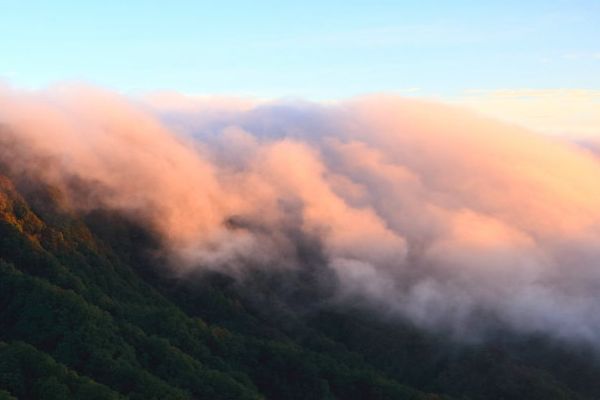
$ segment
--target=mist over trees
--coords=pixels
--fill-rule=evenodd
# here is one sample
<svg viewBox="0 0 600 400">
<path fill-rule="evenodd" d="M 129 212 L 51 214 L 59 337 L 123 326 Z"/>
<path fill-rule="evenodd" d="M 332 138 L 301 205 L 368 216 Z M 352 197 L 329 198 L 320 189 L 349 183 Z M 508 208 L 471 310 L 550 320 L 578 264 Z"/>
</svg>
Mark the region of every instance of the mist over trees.
<svg viewBox="0 0 600 400">
<path fill-rule="evenodd" d="M 324 106 L 305 103 L 249 105 L 179 112 L 159 110 L 101 90 L 87 88 L 57 93 L 0 93 L 0 275 L 0 398 L 38 399 L 474 399 L 595 399 L 600 397 L 599 327 L 597 258 L 600 239 L 600 165 L 595 155 L 573 144 L 558 142 L 448 106 L 395 98 L 375 98 Z"/>
<path fill-rule="evenodd" d="M 315 268 L 300 270 L 295 274 L 257 270 L 242 280 L 220 273 L 201 273 L 180 279 L 166 270 L 156 252 L 159 245 L 155 232 L 120 213 L 99 208 L 82 214 L 69 208 L 60 192 L 44 183 L 1 176 L 0 187 L 0 398 L 39 399 L 189 399 L 193 398 L 220 399 L 519 399 L 526 393 L 528 399 L 592 399 L 600 395 L 600 387 L 596 379 L 600 366 L 585 346 L 560 344 L 542 335 L 515 336 L 507 332 L 497 332 L 497 337 L 478 343 L 465 344 L 419 329 L 409 322 L 377 316 L 359 304 L 355 306 L 326 302 L 335 280 L 319 263 L 318 248 L 307 239 L 301 247 Z"/>
</svg>

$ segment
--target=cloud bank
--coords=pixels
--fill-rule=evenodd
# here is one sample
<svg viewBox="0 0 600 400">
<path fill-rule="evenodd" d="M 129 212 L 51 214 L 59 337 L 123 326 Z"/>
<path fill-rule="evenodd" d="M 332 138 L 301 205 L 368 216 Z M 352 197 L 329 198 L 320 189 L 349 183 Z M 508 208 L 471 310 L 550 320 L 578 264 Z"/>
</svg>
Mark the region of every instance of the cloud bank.
<svg viewBox="0 0 600 400">
<path fill-rule="evenodd" d="M 326 266 L 338 279 L 337 301 L 362 301 L 383 312 L 407 318 L 420 326 L 474 336 L 480 327 L 481 315 L 490 316 L 517 332 L 545 332 L 555 337 L 600 342 L 600 163 L 592 153 L 579 146 L 488 119 L 456 107 L 411 99 L 375 96 L 324 105 L 300 102 L 257 102 L 228 99 L 194 101 L 171 95 L 166 103 L 156 98 L 151 101 L 131 100 L 99 89 L 70 87 L 32 93 L 4 89 L 0 91 L 0 157 L 18 173 L 33 173 L 64 190 L 73 206 L 85 210 L 104 207 L 127 212 L 148 222 L 159 232 L 177 273 L 213 269 L 241 277 L 249 267 L 281 270 L 306 268 L 306 262 L 298 253 L 298 238 L 311 238 L 319 243 Z M 74 189 L 72 181 L 87 182 L 86 193 Z"/>
<path fill-rule="evenodd" d="M 470 91 L 455 100 L 455 103 L 469 107 L 492 117 L 500 119 L 550 135 L 566 137 L 572 140 L 595 141 L 600 137 L 600 91 L 596 90 L 572 89 L 520 89 L 516 90 L 507 90 L 485 91 L 478 90 Z"/>
</svg>

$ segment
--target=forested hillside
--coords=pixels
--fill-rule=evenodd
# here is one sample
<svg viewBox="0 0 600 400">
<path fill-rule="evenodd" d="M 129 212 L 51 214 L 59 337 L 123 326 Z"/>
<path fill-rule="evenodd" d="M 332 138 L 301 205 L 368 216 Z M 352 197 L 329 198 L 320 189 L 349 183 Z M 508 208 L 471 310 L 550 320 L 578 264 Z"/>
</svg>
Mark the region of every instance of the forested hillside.
<svg viewBox="0 0 600 400">
<path fill-rule="evenodd" d="M 315 267 L 291 273 L 255 271 L 242 279 L 213 272 L 180 276 L 165 266 L 152 232 L 126 216 L 105 210 L 80 213 L 68 208 L 59 191 L 38 182 L 1 175 L 0 180 L 0 399 L 396 399 L 600 399 L 600 365 L 585 347 L 568 347 L 541 337 L 523 337 L 497 333 L 497 337 L 476 343 L 458 343 L 439 334 L 426 333 L 404 322 L 377 316 L 360 306 L 327 302 L 328 286 L 336 284 L 319 265 L 319 258 L 305 260 Z"/>
</svg>

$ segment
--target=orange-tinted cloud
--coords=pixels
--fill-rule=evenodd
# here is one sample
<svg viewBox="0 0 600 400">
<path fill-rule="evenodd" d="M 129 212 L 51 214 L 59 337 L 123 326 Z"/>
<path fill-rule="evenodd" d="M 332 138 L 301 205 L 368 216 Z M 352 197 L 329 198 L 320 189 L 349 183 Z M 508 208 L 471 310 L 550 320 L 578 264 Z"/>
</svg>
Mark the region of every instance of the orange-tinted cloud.
<svg viewBox="0 0 600 400">
<path fill-rule="evenodd" d="M 600 91 L 576 89 L 521 89 L 517 90 L 477 91 L 470 91 L 455 101 L 459 104 L 464 105 L 496 118 L 547 134 L 566 137 L 575 140 L 597 138 L 600 134 Z"/>
<path fill-rule="evenodd" d="M 303 268 L 295 248 L 299 235 L 318 239 L 328 266 L 340 281 L 339 297 L 361 299 L 426 326 L 447 328 L 459 333 L 473 328 L 476 311 L 491 313 L 515 329 L 597 340 L 600 322 L 597 311 L 600 271 L 596 266 L 600 250 L 600 162 L 590 152 L 561 139 L 549 138 L 454 107 L 430 102 L 378 96 L 325 105 L 294 102 L 232 105 L 194 103 L 194 107 L 177 108 L 143 105 L 103 91 L 88 88 L 68 89 L 26 94 L 5 89 L 0 95 L 0 123 L 10 128 L 3 133 L 23 146 L 2 154 L 15 168 L 37 173 L 70 193 L 74 206 L 82 208 L 107 207 L 131 213 L 147 220 L 159 231 L 177 270 L 209 268 L 241 274 L 245 268 Z M 67 182 L 75 176 L 87 182 L 95 189 L 85 199 L 74 195 Z"/>
</svg>

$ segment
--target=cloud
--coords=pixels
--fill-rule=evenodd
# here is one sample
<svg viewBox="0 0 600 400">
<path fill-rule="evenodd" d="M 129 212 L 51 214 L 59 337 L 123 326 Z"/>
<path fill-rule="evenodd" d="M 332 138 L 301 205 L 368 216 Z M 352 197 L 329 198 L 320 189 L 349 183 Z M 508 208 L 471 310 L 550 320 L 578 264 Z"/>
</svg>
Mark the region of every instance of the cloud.
<svg viewBox="0 0 600 400">
<path fill-rule="evenodd" d="M 567 141 L 546 137 L 512 124 L 503 123 L 456 106 L 390 96 L 366 97 L 324 105 L 298 101 L 245 103 L 200 101 L 189 104 L 134 101 L 94 88 L 66 88 L 35 93 L 25 93 L 3 89 L 0 93 L 0 122 L 5 128 L 0 139 L 12 145 L 0 154 L 19 173 L 33 173 L 64 189 L 74 206 L 83 210 L 106 207 L 130 213 L 153 226 L 160 233 L 173 268 L 185 277 L 185 271 L 215 269 L 242 278 L 248 269 L 298 270 L 322 262 L 339 282 L 334 301 L 360 301 L 383 313 L 409 319 L 422 326 L 474 337 L 483 332 L 484 314 L 519 332 L 544 332 L 557 337 L 600 342 L 600 271 L 597 267 L 600 245 L 600 162 L 590 152 Z M 320 256 L 307 258 L 301 246 L 307 240 L 317 243 Z M 72 187 L 74 179 L 90 186 L 84 197 Z M 504 94 L 512 101 L 515 93 Z M 502 105 L 502 93 L 495 96 Z"/>
<path fill-rule="evenodd" d="M 472 108 L 487 115 L 543 133 L 558 136 L 566 137 L 576 140 L 587 139 L 600 136 L 600 91 L 579 89 L 518 89 L 516 90 L 479 91 L 471 91 L 456 100 L 455 103 Z"/>
</svg>

